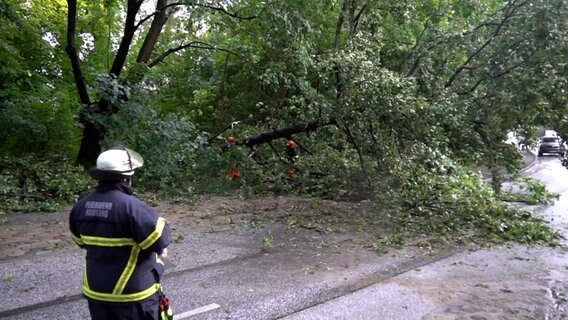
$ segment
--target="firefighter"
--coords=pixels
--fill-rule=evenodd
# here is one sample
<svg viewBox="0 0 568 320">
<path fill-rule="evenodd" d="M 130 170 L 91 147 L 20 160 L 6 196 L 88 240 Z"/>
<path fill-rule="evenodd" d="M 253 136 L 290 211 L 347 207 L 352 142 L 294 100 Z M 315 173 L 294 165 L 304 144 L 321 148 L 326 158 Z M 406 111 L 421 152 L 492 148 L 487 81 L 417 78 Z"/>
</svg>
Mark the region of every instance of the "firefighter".
<svg viewBox="0 0 568 320">
<path fill-rule="evenodd" d="M 291 139 L 287 141 L 286 148 L 287 155 L 290 162 L 293 163 L 299 158 L 299 148 L 297 144 L 294 140 Z"/>
<path fill-rule="evenodd" d="M 287 141 L 286 148 L 286 153 L 288 157 L 288 161 L 292 166 L 292 167 L 288 169 L 287 174 L 288 177 L 292 178 L 296 178 L 300 170 L 298 169 L 300 168 L 293 164 L 295 164 L 299 158 L 299 147 L 297 143 L 293 140 L 291 139 Z"/>
<path fill-rule="evenodd" d="M 229 149 L 229 148 L 235 144 L 236 140 L 234 137 L 231 136 L 227 138 L 226 142 L 220 145 L 220 152 L 223 153 Z"/>
<path fill-rule="evenodd" d="M 165 297 L 161 288 L 160 280 L 164 272 L 164 267 L 161 257 L 165 256 L 171 240 L 171 230 L 165 219 L 159 216 L 156 210 L 132 195 L 131 183 L 134 172 L 143 165 L 143 159 L 138 153 L 123 146 L 117 146 L 102 152 L 97 158 L 96 167 L 89 172 L 92 177 L 98 180 L 98 186 L 94 192 L 77 202 L 70 212 L 69 225 L 73 241 L 86 251 L 86 259 L 84 268 L 82 293 L 88 302 L 91 319 L 96 320 L 124 319 L 159 320 L 160 303 Z"/>
</svg>

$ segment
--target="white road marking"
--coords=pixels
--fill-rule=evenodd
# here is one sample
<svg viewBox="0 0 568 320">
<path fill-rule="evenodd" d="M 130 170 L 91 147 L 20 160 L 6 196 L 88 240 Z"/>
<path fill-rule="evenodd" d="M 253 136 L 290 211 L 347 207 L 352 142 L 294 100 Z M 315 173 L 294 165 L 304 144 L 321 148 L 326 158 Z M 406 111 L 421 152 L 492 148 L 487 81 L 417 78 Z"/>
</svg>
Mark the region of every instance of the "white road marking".
<svg viewBox="0 0 568 320">
<path fill-rule="evenodd" d="M 220 307 L 220 305 L 214 303 L 202 307 L 187 311 L 180 314 L 178 314 L 174 315 L 174 320 L 180 320 L 198 314 L 210 311 L 216 309 Z"/>
</svg>

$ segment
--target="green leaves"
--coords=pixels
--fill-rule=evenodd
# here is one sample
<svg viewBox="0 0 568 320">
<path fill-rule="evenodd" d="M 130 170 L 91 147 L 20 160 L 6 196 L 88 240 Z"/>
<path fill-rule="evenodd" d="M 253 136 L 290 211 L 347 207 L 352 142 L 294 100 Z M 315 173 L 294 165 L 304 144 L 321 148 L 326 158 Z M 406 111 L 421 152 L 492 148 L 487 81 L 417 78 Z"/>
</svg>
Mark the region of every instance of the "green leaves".
<svg viewBox="0 0 568 320">
<path fill-rule="evenodd" d="M 125 2 L 111 0 L 78 4 L 77 38 L 81 67 L 87 87 L 82 93 L 95 103 L 79 110 L 70 68 L 63 51 L 66 28 L 65 3 L 59 0 L 36 2 L 10 0 L 0 3 L 0 78 L 0 124 L 11 130 L 0 133 L 0 154 L 62 154 L 76 156 L 82 128 L 76 120 L 93 120 L 105 135 L 104 146 L 117 141 L 129 144 L 148 160 L 138 180 L 144 187 L 219 191 L 239 188 L 247 192 L 295 193 L 336 199 L 389 194 L 388 200 L 406 208 L 424 229 L 446 233 L 470 228 L 500 234 L 504 239 L 512 229 L 538 232 L 539 228 L 518 223 L 520 217 L 500 207 L 496 193 L 502 180 L 496 177 L 493 191 L 465 168 L 481 165 L 514 171 L 519 167 L 519 152 L 503 143 L 507 132 L 519 129 L 529 132 L 543 123 L 568 136 L 566 105 L 567 64 L 565 58 L 568 31 L 566 2 L 561 0 L 510 1 L 490 0 L 460 1 L 431 0 L 423 1 L 245 1 L 171 2 L 166 23 L 151 31 L 151 19 L 143 20 L 156 8 L 146 7 L 136 17 L 137 28 L 125 58 L 123 78 L 107 75 L 124 31 Z M 264 131 L 314 119 L 334 119 L 338 126 L 296 136 L 311 152 L 303 152 L 295 164 L 302 169 L 289 176 L 289 165 L 282 160 L 283 138 L 250 150 L 239 146 L 223 156 L 211 148 L 203 148 L 203 136 L 213 134 L 235 120 L 242 124 L 230 132 L 242 140 Z M 234 160 L 240 162 L 241 179 L 227 180 L 227 169 Z M 144 64 L 136 62 L 141 47 L 148 56 Z M 265 161 L 252 161 L 253 152 Z"/>
<path fill-rule="evenodd" d="M 15 212 L 55 211 L 66 205 L 74 202 L 91 190 L 94 186 L 94 181 L 88 177 L 82 168 L 71 164 L 68 159 L 56 158 L 44 159 L 40 162 L 34 156 L 25 156 L 17 158 L 0 157 L 0 214 Z"/>
<path fill-rule="evenodd" d="M 104 94 L 109 95 L 130 93 L 132 97 L 127 103 L 121 104 L 117 113 L 110 115 L 103 115 L 97 114 L 91 115 L 95 121 L 104 123 L 107 129 L 107 133 L 102 146 L 108 146 L 118 142 L 125 144 L 143 155 L 147 163 L 137 176 L 140 185 L 149 188 L 169 188 L 181 184 L 194 174 L 192 167 L 194 163 L 196 150 L 202 146 L 204 139 L 192 121 L 175 113 L 160 114 L 159 106 L 145 104 L 145 99 L 149 93 L 142 87 L 132 88 L 128 87 L 123 89 L 118 85 L 111 85 Z"/>
<path fill-rule="evenodd" d="M 552 204 L 559 196 L 559 194 L 553 193 L 547 190 L 546 186 L 541 182 L 533 178 L 526 176 L 521 176 L 516 178 L 511 185 L 511 188 L 502 196 L 503 200 L 508 201 L 524 202 L 531 205 L 544 204 Z M 514 187 L 515 187 L 521 190 L 513 190 Z"/>
</svg>

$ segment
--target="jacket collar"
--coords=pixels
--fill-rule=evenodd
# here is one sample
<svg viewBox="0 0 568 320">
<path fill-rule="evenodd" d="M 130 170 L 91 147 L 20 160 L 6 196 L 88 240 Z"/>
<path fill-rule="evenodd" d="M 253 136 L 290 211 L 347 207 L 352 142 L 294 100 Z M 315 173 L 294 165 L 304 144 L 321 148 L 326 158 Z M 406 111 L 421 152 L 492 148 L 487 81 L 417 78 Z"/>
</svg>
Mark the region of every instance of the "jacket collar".
<svg viewBox="0 0 568 320">
<path fill-rule="evenodd" d="M 112 181 L 99 181 L 99 184 L 97 188 L 97 191 L 101 191 L 118 190 L 125 193 L 129 195 L 133 195 L 132 187 L 122 182 Z"/>
</svg>

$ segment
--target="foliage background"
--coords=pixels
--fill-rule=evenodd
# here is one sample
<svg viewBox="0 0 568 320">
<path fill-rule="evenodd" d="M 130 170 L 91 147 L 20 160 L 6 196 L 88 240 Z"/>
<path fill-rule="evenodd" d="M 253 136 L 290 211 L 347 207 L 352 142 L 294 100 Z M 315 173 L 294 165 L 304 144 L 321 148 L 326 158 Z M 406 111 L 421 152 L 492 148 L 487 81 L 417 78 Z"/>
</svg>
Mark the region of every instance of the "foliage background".
<svg viewBox="0 0 568 320">
<path fill-rule="evenodd" d="M 568 137 L 566 104 L 567 4 L 566 0 L 480 0 L 376 1 L 354 0 L 272 1 L 141 1 L 102 1 L 98 2 L 0 0 L 0 125 L 0 145 L 3 211 L 51 210 L 84 194 L 92 184 L 82 172 L 94 164 L 80 156 L 86 151 L 105 147 L 121 141 L 144 155 L 147 164 L 136 177 L 140 189 L 184 197 L 195 193 L 239 191 L 245 194 L 295 194 L 345 200 L 368 198 L 392 207 L 403 216 L 431 217 L 450 231 L 467 227 L 508 238 L 520 229 L 524 216 L 508 211 L 500 202 L 502 167 L 513 173 L 521 166 L 518 150 L 503 142 L 510 131 L 522 132 L 530 142 L 535 139 L 539 128 L 551 127 Z M 275 136 L 277 130 L 316 120 L 322 126 L 285 136 Z M 159 15 L 153 12 L 162 5 L 165 18 L 151 47 L 146 46 Z M 292 161 L 286 155 L 286 141 L 292 137 L 301 144 L 298 158 Z M 492 189 L 475 174 L 478 166 L 488 166 L 493 174 Z M 67 13 L 76 4 L 77 26 L 70 32 Z M 270 142 L 248 144 L 261 134 L 274 137 Z M 220 151 L 229 135 L 238 141 L 225 152 Z M 230 179 L 227 174 L 238 163 L 239 179 Z M 84 143 L 89 130 L 94 130 L 95 142 Z M 129 25 L 134 27 L 131 41 L 126 37 Z M 73 65 L 73 47 L 80 69 Z"/>
</svg>

